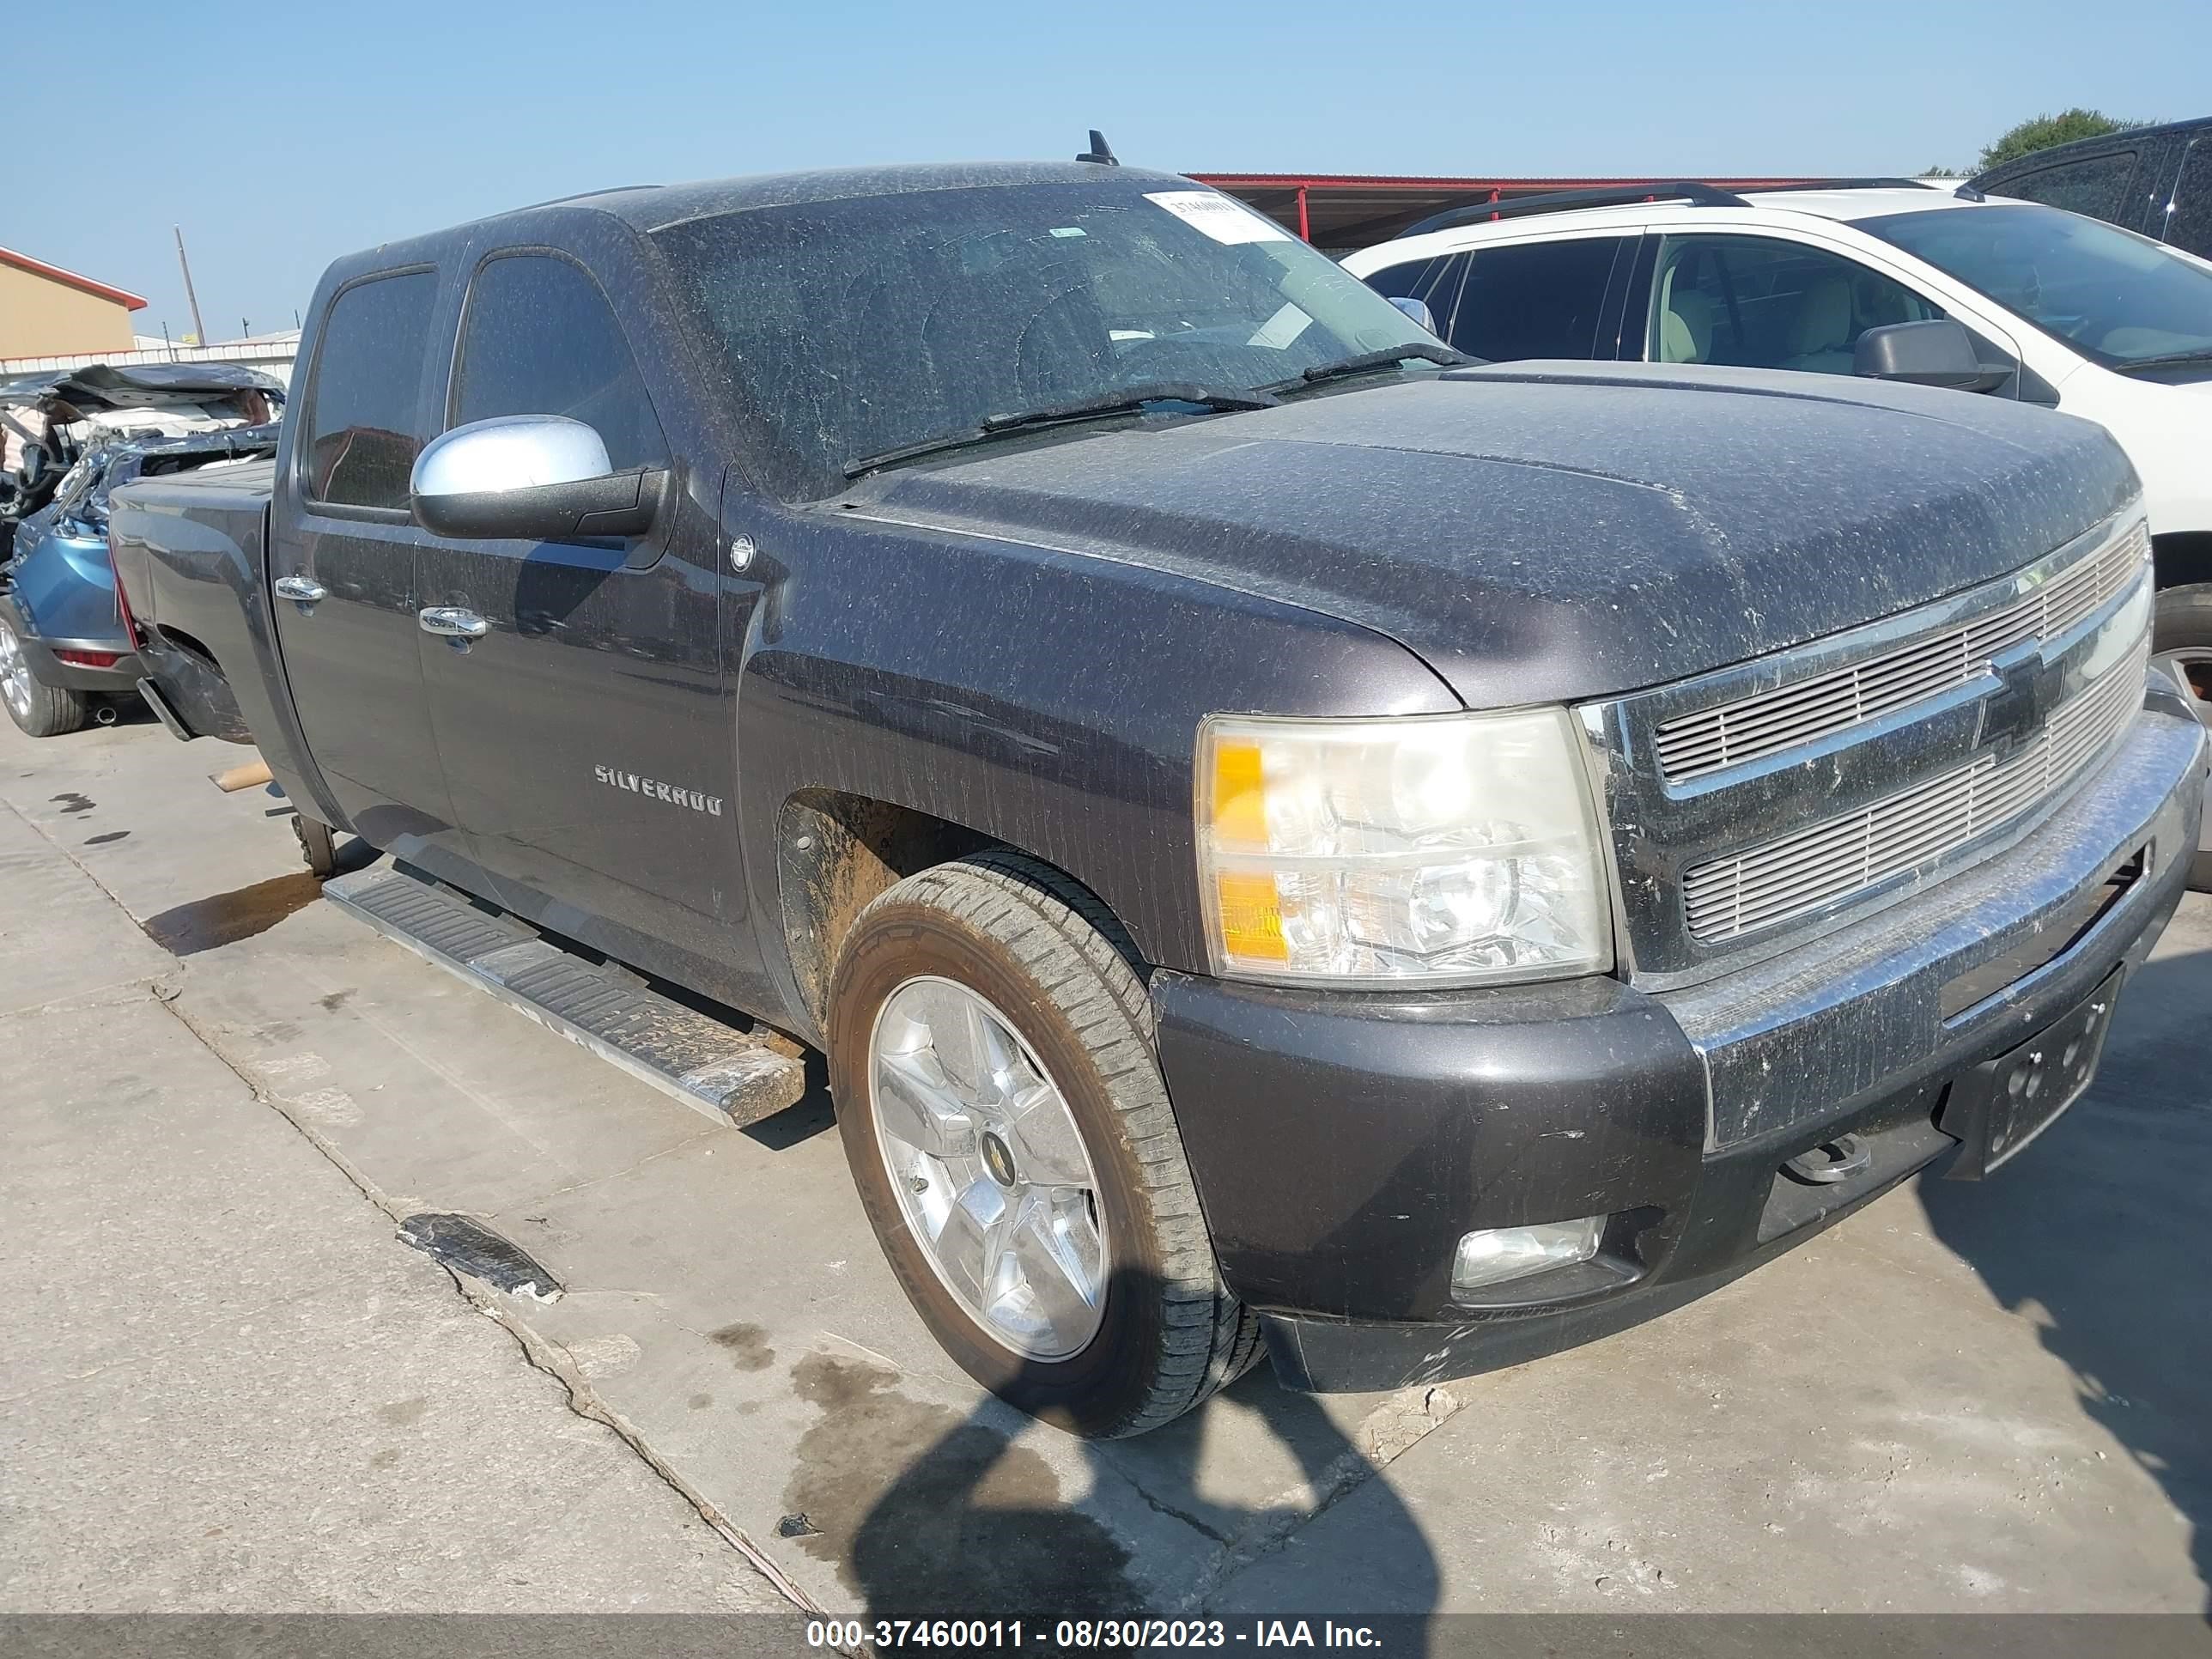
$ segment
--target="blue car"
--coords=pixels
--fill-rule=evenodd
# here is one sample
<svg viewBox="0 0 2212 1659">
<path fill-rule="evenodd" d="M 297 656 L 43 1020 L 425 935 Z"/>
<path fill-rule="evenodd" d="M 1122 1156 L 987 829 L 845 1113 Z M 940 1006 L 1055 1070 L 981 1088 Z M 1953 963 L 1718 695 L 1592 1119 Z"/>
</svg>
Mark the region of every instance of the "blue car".
<svg viewBox="0 0 2212 1659">
<path fill-rule="evenodd" d="M 115 487 L 131 479 L 275 453 L 279 427 L 272 423 L 188 435 L 112 442 L 84 453 L 61 481 L 51 503 L 16 525 L 12 555 L 0 568 L 0 700 L 18 727 L 33 738 L 77 731 L 88 722 L 112 723 L 119 708 L 134 702 L 140 670 L 124 610 L 118 599 L 106 540 L 108 495 Z"/>
</svg>

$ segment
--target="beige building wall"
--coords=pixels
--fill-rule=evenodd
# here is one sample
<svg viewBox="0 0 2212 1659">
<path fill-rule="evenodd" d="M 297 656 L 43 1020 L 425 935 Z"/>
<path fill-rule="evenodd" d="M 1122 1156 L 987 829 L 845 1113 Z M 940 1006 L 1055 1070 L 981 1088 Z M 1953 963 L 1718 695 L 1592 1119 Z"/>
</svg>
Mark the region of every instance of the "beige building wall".
<svg viewBox="0 0 2212 1659">
<path fill-rule="evenodd" d="M 0 358 L 129 349 L 134 345 L 130 311 L 122 305 L 4 263 L 0 263 Z"/>
</svg>

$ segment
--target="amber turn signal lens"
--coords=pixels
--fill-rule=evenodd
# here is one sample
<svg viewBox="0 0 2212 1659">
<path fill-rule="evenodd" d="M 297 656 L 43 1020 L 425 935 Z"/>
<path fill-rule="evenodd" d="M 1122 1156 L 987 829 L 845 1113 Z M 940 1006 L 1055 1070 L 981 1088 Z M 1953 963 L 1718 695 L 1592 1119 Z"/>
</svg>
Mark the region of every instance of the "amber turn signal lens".
<svg viewBox="0 0 2212 1659">
<path fill-rule="evenodd" d="M 1263 757 L 1257 742 L 1224 740 L 1215 743 L 1211 824 L 1217 847 L 1264 849 L 1267 843 Z"/>
<path fill-rule="evenodd" d="M 1288 947 L 1284 934 L 1279 900 L 1273 874 L 1222 872 L 1215 877 L 1221 942 L 1227 951 L 1237 958 L 1277 962 L 1288 960 Z"/>
</svg>

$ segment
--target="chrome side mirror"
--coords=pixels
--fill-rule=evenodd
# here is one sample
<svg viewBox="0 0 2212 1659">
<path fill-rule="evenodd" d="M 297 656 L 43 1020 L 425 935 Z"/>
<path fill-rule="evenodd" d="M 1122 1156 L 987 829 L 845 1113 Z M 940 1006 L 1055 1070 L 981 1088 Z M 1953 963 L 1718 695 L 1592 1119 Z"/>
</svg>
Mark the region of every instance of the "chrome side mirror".
<svg viewBox="0 0 2212 1659">
<path fill-rule="evenodd" d="M 410 475 L 410 505 L 416 522 L 435 535 L 457 538 L 521 538 L 538 541 L 642 537 L 650 532 L 659 513 L 669 473 L 645 468 L 613 471 L 603 439 L 586 423 L 559 416 L 510 416 L 474 422 L 451 429 L 424 446 Z"/>
<path fill-rule="evenodd" d="M 1408 296 L 1391 296 L 1389 302 L 1433 335 L 1438 332 L 1433 313 L 1424 301 Z"/>
</svg>

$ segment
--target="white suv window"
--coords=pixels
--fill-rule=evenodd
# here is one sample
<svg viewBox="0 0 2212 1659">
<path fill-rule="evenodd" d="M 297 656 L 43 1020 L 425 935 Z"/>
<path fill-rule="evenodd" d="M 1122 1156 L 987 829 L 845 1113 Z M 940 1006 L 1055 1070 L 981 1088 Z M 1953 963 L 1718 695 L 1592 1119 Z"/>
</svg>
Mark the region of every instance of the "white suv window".
<svg viewBox="0 0 2212 1659">
<path fill-rule="evenodd" d="M 1876 326 L 1941 318 L 1942 309 L 1894 280 L 1848 258 L 1797 243 L 1752 236 L 1668 236 L 1662 244 L 1654 281 L 1647 355 L 1650 361 L 1672 363 L 1707 363 L 1850 374 L 1854 368 L 1853 349 L 1860 335 Z"/>
</svg>

